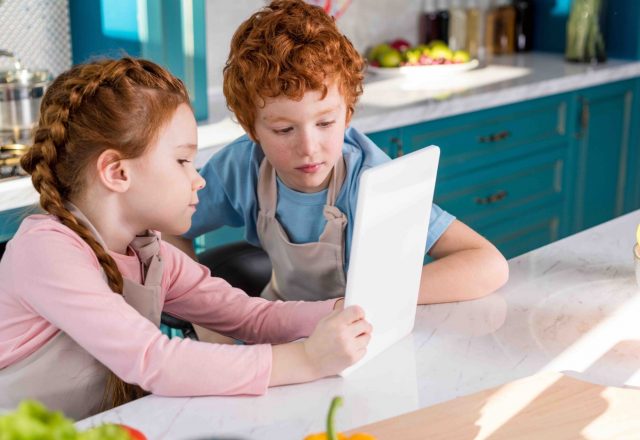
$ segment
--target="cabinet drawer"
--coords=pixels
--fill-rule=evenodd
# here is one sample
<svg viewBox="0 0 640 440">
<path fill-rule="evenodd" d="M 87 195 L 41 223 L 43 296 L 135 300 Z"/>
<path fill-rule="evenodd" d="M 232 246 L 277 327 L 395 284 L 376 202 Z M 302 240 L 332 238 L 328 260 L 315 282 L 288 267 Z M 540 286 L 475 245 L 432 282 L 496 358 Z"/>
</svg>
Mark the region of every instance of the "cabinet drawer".
<svg viewBox="0 0 640 440">
<path fill-rule="evenodd" d="M 562 215 L 563 205 L 558 203 L 541 207 L 539 209 L 523 212 L 517 217 L 479 230 L 477 231 L 494 244 L 503 254 L 507 258 L 512 258 L 555 241 L 559 238 L 559 232 Z"/>
<path fill-rule="evenodd" d="M 443 208 L 474 228 L 478 228 L 509 217 L 516 218 L 522 214 L 523 208 L 546 203 L 555 204 L 564 198 L 565 173 L 568 148 L 567 144 L 559 144 L 552 150 L 523 159 L 507 162 L 459 177 L 448 179 L 439 179 L 437 184 L 435 202 Z"/>
<path fill-rule="evenodd" d="M 544 99 L 447 119 L 415 125 L 403 128 L 402 139 L 405 152 L 412 151 L 433 144 L 438 145 L 441 149 L 440 167 L 442 176 L 451 176 L 494 163 L 498 159 L 513 158 L 530 154 L 543 149 L 550 144 L 566 138 L 566 126 L 568 98 L 564 96 Z"/>
</svg>

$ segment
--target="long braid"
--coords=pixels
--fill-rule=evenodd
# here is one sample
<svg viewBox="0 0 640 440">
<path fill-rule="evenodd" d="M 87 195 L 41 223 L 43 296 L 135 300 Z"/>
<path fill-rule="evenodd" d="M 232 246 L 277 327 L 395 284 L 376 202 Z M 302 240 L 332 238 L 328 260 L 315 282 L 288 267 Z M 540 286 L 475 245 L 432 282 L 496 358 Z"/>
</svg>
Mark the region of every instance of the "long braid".
<svg viewBox="0 0 640 440">
<path fill-rule="evenodd" d="M 130 97 L 132 89 L 147 88 L 151 90 L 162 90 L 175 97 L 169 104 L 177 107 L 177 103 L 188 103 L 188 95 L 182 83 L 158 66 L 147 61 L 125 58 L 116 61 L 108 60 L 75 67 L 59 76 L 47 91 L 42 103 L 40 120 L 34 136 L 34 144 L 22 158 L 21 165 L 31 176 L 34 187 L 40 193 L 40 204 L 44 210 L 59 218 L 62 223 L 81 237 L 92 249 L 105 273 L 109 287 L 117 294 L 123 294 L 123 278 L 115 261 L 97 240 L 89 229 L 80 223 L 64 204 L 71 194 L 78 192 L 82 185 L 79 171 L 86 166 L 82 159 L 74 160 L 74 154 L 79 145 L 86 149 L 81 140 L 76 146 L 70 137 L 73 116 L 78 114 L 79 124 L 85 122 L 80 120 L 80 110 L 86 102 L 96 98 L 100 90 L 105 88 L 105 93 L 119 93 L 118 99 Z M 102 410 L 123 404 L 147 394 L 141 387 L 125 382 L 112 372 L 109 373 L 103 399 Z M 86 157 L 95 157 L 101 151 L 91 151 L 83 156 L 86 162 Z M 99 121 L 91 121 L 95 126 L 100 127 Z M 141 136 L 149 138 L 149 133 L 144 132 Z M 129 155 L 134 156 L 142 152 L 135 151 Z"/>
</svg>

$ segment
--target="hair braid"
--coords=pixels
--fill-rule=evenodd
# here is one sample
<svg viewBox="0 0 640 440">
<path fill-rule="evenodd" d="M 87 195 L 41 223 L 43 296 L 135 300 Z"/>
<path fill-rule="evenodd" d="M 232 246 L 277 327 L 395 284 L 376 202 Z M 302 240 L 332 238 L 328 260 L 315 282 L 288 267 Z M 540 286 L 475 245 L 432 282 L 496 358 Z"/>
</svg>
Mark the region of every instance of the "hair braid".
<svg viewBox="0 0 640 440">
<path fill-rule="evenodd" d="M 83 239 L 94 252 L 106 276 L 108 284 L 113 292 L 123 294 L 123 278 L 115 261 L 87 227 L 79 223 L 76 217 L 66 208 L 64 202 L 82 187 L 81 175 L 90 159 L 110 147 L 119 150 L 130 157 L 140 155 L 164 122 L 181 103 L 189 103 L 188 94 L 182 82 L 157 65 L 148 61 L 124 58 L 120 60 L 105 60 L 75 67 L 59 76 L 48 89 L 42 102 L 40 120 L 34 136 L 34 144 L 20 161 L 23 169 L 31 175 L 33 185 L 40 195 L 40 205 Z M 107 409 L 138 398 L 146 394 L 139 386 L 127 383 L 110 371 L 101 409 Z M 128 112 L 127 103 L 142 109 L 140 113 L 144 122 L 133 120 Z M 153 105 L 154 99 L 162 104 L 159 108 Z M 138 136 L 128 135 L 132 132 Z"/>
</svg>

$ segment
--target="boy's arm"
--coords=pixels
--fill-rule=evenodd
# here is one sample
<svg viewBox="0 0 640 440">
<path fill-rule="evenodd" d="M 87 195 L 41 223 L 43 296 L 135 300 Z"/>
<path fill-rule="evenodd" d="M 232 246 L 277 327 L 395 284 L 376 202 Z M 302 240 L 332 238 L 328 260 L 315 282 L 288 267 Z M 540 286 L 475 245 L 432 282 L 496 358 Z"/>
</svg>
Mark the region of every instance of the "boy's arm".
<svg viewBox="0 0 640 440">
<path fill-rule="evenodd" d="M 163 234 L 161 239 L 171 244 L 185 253 L 194 260 L 197 261 L 197 257 L 195 251 L 192 240 L 179 236 L 168 235 Z"/>
<path fill-rule="evenodd" d="M 439 303 L 468 300 L 481 297 L 493 292 L 508 281 L 508 264 L 500 252 L 486 239 L 460 221 L 454 220 L 430 250 L 429 255 L 435 260 L 423 267 L 418 303 L 423 304 Z"/>
</svg>

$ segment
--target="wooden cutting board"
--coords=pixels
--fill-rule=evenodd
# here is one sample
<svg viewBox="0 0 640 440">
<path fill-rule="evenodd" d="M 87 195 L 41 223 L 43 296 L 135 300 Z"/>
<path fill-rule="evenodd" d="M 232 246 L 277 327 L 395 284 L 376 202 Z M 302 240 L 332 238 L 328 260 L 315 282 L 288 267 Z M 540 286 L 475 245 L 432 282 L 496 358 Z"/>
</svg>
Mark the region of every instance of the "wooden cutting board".
<svg viewBox="0 0 640 440">
<path fill-rule="evenodd" d="M 485 439 L 494 440 L 533 439 L 537 440 L 566 439 L 640 439 L 640 389 L 606 387 L 585 382 L 555 372 L 539 374 L 508 383 L 502 386 L 483 391 L 351 430 L 348 434 L 366 432 L 377 436 L 378 440 L 426 440 L 445 439 L 452 440 Z"/>
</svg>

